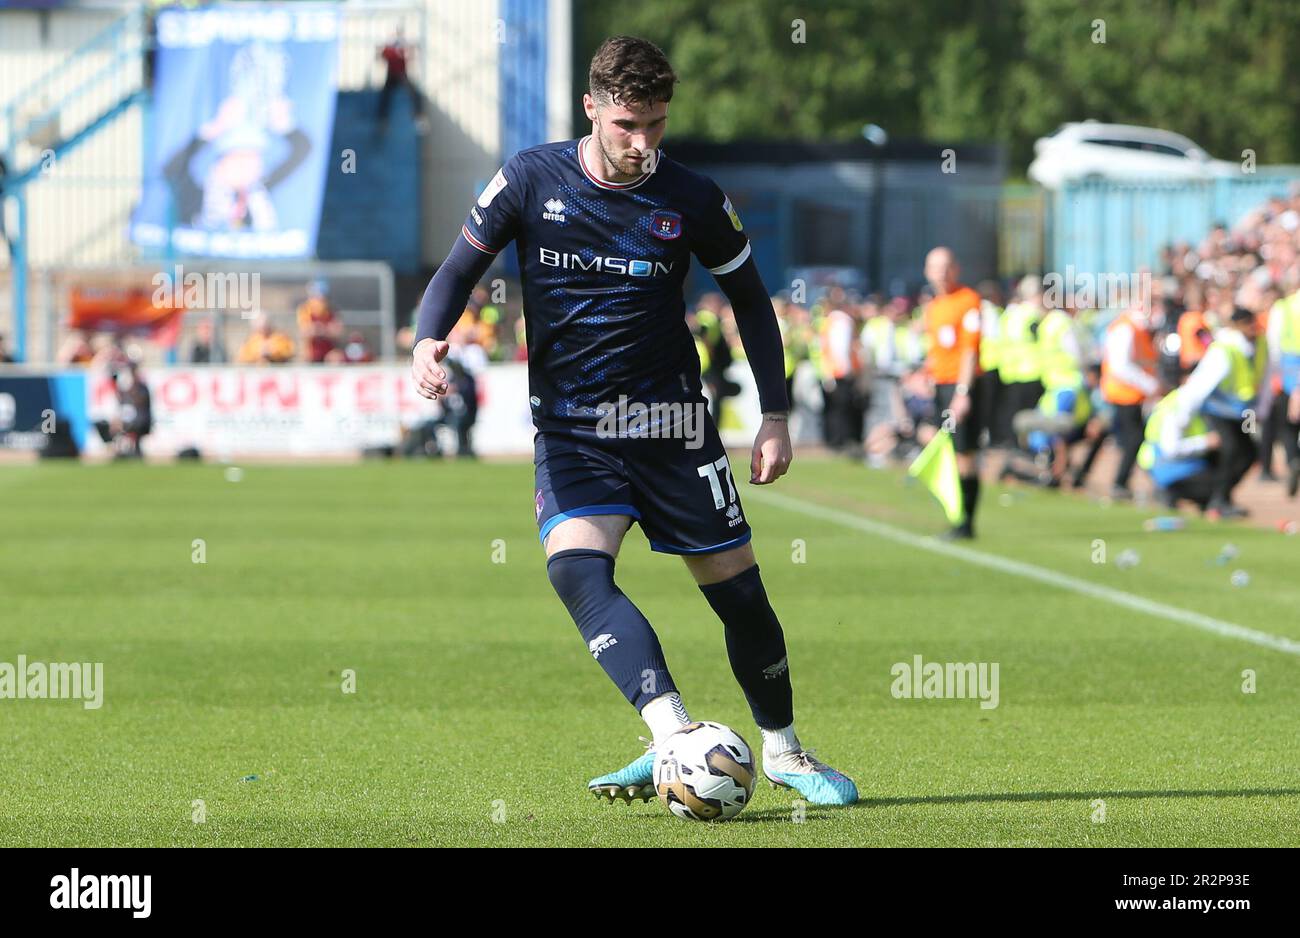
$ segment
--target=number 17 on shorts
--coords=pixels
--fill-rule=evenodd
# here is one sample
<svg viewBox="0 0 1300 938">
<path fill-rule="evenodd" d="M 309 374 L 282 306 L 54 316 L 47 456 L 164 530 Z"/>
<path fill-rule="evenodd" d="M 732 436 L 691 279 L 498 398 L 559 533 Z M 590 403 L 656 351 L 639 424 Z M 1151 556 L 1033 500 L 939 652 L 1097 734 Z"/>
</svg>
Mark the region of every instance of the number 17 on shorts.
<svg viewBox="0 0 1300 938">
<path fill-rule="evenodd" d="M 714 501 L 715 509 L 723 509 L 726 505 L 737 503 L 737 494 L 731 470 L 729 464 L 728 457 L 724 454 L 718 460 L 697 467 L 697 472 L 700 477 L 708 479 Z M 724 498 L 721 480 L 724 475 L 729 493 L 726 501 Z"/>
</svg>

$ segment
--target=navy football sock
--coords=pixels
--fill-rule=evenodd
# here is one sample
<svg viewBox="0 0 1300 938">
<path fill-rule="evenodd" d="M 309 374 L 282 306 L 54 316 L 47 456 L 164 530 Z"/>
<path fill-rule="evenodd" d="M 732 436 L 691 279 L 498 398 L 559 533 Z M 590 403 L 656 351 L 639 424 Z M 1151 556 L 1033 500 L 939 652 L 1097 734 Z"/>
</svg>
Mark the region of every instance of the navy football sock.
<svg viewBox="0 0 1300 938">
<path fill-rule="evenodd" d="M 724 625 L 727 650 L 733 672 L 749 703 L 756 724 L 763 729 L 781 729 L 793 723 L 792 691 L 782 628 L 769 602 L 759 574 L 759 566 L 755 565 L 728 580 L 699 587 Z"/>
<path fill-rule="evenodd" d="M 647 619 L 613 582 L 614 558 L 608 553 L 592 549 L 570 549 L 557 552 L 547 562 L 548 578 L 566 606 L 593 656 L 638 712 L 654 698 L 676 691 L 657 637 Z"/>
</svg>

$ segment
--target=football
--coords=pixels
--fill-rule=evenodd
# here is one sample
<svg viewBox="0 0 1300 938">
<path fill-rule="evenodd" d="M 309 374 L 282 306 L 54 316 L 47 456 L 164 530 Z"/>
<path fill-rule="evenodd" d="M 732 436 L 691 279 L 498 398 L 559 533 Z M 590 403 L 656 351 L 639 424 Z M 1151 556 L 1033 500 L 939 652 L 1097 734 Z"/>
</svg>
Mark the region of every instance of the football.
<svg viewBox="0 0 1300 938">
<path fill-rule="evenodd" d="M 751 798 L 754 785 L 754 758 L 749 746 L 735 731 L 721 724 L 704 721 L 688 724 L 671 736 L 656 754 L 653 772 L 655 789 L 661 802 L 677 817 L 689 820 L 708 821 L 728 820 L 739 814 Z"/>
</svg>

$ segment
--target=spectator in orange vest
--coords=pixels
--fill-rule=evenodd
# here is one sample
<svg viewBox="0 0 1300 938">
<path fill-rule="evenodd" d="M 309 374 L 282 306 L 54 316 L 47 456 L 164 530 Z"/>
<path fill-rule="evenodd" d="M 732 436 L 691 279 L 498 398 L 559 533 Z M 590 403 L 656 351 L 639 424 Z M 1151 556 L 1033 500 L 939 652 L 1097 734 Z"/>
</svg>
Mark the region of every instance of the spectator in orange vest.
<svg viewBox="0 0 1300 938">
<path fill-rule="evenodd" d="M 1204 297 L 1199 285 L 1194 282 L 1187 287 L 1184 296 L 1185 310 L 1178 319 L 1177 328 L 1179 339 L 1179 364 L 1184 373 L 1190 372 L 1201 359 L 1213 338 L 1213 324 L 1210 316 L 1205 312 Z"/>
<path fill-rule="evenodd" d="M 1132 499 L 1129 481 L 1144 434 L 1143 403 L 1158 394 L 1160 386 L 1155 374 L 1157 356 L 1151 330 L 1150 300 L 1141 299 L 1114 319 L 1107 328 L 1102 365 L 1102 398 L 1114 408 L 1113 431 L 1122 450 L 1111 494 L 1114 499 Z"/>
</svg>

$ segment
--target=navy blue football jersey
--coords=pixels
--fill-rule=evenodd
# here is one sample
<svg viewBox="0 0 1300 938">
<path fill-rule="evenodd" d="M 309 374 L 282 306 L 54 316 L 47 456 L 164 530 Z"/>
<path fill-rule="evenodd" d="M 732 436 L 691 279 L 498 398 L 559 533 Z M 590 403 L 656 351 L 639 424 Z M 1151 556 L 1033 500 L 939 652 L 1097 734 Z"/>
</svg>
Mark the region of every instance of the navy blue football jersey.
<svg viewBox="0 0 1300 938">
<path fill-rule="evenodd" d="M 582 159 L 584 139 L 532 147 L 513 156 L 488 184 L 471 209 L 461 233 L 477 249 L 495 255 L 514 240 L 522 276 L 532 414 L 538 428 L 593 426 L 605 405 L 617 406 L 620 395 L 645 403 L 693 400 L 700 392 L 700 362 L 685 317 L 683 285 L 692 254 L 716 276 L 739 268 L 750 255 L 750 246 L 736 211 L 716 183 L 657 152 L 656 169 L 634 181 L 615 184 L 598 179 Z"/>
</svg>

